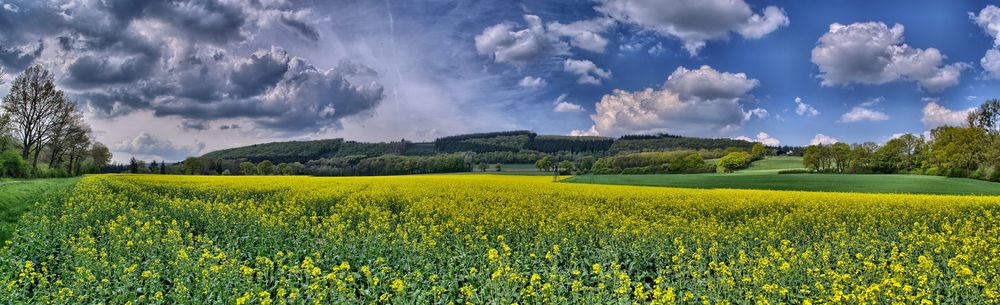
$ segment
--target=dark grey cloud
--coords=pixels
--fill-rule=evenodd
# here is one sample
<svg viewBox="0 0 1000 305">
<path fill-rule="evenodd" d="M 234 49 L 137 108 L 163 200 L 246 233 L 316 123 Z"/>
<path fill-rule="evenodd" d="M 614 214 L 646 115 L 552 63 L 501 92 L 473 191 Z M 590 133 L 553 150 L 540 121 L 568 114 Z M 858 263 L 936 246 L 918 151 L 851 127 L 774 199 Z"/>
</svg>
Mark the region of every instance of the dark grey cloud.
<svg viewBox="0 0 1000 305">
<path fill-rule="evenodd" d="M 151 106 L 156 116 L 176 116 L 206 120 L 230 118 L 249 118 L 262 127 L 279 131 L 318 130 L 330 128 L 340 128 L 342 119 L 367 112 L 377 106 L 384 98 L 383 87 L 370 80 L 374 71 L 366 67 L 344 61 L 335 68 L 325 70 L 317 69 L 300 58 L 287 58 L 275 61 L 270 59 L 285 57 L 283 50 L 273 49 L 267 53 L 257 52 L 255 59 L 247 60 L 233 65 L 237 67 L 248 67 L 244 64 L 250 63 L 251 69 L 270 70 L 285 70 L 275 81 L 270 78 L 253 78 L 240 83 L 240 88 L 251 88 L 255 95 L 248 98 L 238 96 L 222 101 L 210 103 L 167 103 Z M 283 63 L 284 66 L 270 66 L 275 63 Z M 248 90 L 235 90 L 232 92 L 248 92 Z M 257 66 L 261 62 L 268 63 Z"/>
<path fill-rule="evenodd" d="M 19 47 L 11 47 L 0 44 L 0 66 L 19 71 L 26 69 L 38 57 L 39 57 L 44 49 L 44 44 L 39 43 L 33 46 L 30 44 Z"/>
<path fill-rule="evenodd" d="M 238 124 L 231 124 L 227 125 L 223 125 L 219 126 L 219 130 L 230 130 L 239 129 L 242 127 Z"/>
<path fill-rule="evenodd" d="M 256 95 L 273 86 L 279 81 L 288 70 L 290 58 L 285 51 L 273 48 L 269 51 L 259 51 L 253 54 L 248 58 L 235 63 L 229 74 L 229 79 L 233 87 L 232 93 L 241 98 Z"/>
<path fill-rule="evenodd" d="M 176 0 L 162 1 L 105 0 L 100 1 L 66 0 L 60 2 L 34 1 L 19 2 L 17 12 L 5 11 L 0 15 L 0 64 L 14 74 L 33 63 L 43 64 L 54 72 L 60 85 L 100 117 L 112 118 L 140 111 L 151 111 L 155 116 L 180 118 L 180 128 L 189 131 L 208 130 L 213 119 L 248 119 L 259 127 L 278 131 L 308 132 L 341 127 L 341 120 L 369 112 L 383 100 L 383 87 L 373 81 L 375 72 L 366 66 L 346 62 L 334 67 L 315 67 L 305 59 L 294 56 L 279 46 L 267 46 L 252 40 L 258 35 L 290 34 L 309 42 L 322 39 L 309 10 L 284 1 Z"/>
<path fill-rule="evenodd" d="M 292 30 L 301 37 L 310 41 L 317 41 L 320 39 L 320 35 L 317 29 L 311 26 L 305 22 L 296 18 L 293 16 L 287 16 L 283 15 L 279 18 L 280 22 Z"/>
<path fill-rule="evenodd" d="M 89 55 L 78 58 L 69 65 L 65 74 L 62 79 L 62 83 L 77 88 L 90 88 L 114 84 L 131 83 L 149 75 L 156 64 L 156 59 L 142 54 L 123 58 L 112 58 Z"/>
<path fill-rule="evenodd" d="M 184 131 L 202 131 L 210 129 L 210 122 L 203 120 L 190 120 L 186 119 L 181 121 L 178 127 Z"/>
</svg>

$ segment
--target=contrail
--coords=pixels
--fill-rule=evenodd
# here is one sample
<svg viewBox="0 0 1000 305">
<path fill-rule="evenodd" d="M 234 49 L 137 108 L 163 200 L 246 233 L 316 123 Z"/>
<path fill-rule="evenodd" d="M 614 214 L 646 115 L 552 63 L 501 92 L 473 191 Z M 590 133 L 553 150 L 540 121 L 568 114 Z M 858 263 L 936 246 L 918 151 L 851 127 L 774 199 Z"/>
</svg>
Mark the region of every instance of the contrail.
<svg viewBox="0 0 1000 305">
<path fill-rule="evenodd" d="M 398 96 L 398 92 L 402 82 L 402 78 L 401 73 L 399 69 L 398 59 L 396 49 L 395 37 L 394 24 L 394 17 L 392 11 L 391 5 L 389 0 L 386 0 L 385 2 L 388 15 L 389 26 L 390 30 L 390 47 L 391 55 L 393 59 L 393 64 L 395 72 L 397 79 L 397 83 L 393 91 L 393 98 L 396 103 L 396 109 L 397 113 L 399 112 L 400 104 Z"/>
</svg>

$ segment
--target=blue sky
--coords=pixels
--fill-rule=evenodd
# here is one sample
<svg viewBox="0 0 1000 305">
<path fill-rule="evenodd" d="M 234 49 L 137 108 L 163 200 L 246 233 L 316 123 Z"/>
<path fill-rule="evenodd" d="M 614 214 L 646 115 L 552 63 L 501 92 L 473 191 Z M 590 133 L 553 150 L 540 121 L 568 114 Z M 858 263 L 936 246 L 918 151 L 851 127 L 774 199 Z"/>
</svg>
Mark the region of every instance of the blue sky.
<svg viewBox="0 0 1000 305">
<path fill-rule="evenodd" d="M 109 144 L 119 161 L 133 156 L 171 161 L 216 149 L 269 141 L 342 137 L 361 141 L 424 140 L 459 133 L 522 129 L 551 134 L 597 134 L 606 136 L 658 132 L 711 137 L 745 137 L 770 144 L 803 145 L 813 142 L 881 142 L 899 133 L 922 133 L 939 125 L 959 123 L 966 110 L 999 95 L 1000 54 L 995 43 L 1000 27 L 1000 10 L 986 1 L 755 1 L 737 0 L 459 1 L 284 1 L 186 0 L 141 2 L 80 0 L 40 1 L 0 0 L 0 64 L 7 73 L 6 82 L 30 64 L 41 64 L 54 72 L 57 81 L 85 110 L 99 140 Z"/>
</svg>

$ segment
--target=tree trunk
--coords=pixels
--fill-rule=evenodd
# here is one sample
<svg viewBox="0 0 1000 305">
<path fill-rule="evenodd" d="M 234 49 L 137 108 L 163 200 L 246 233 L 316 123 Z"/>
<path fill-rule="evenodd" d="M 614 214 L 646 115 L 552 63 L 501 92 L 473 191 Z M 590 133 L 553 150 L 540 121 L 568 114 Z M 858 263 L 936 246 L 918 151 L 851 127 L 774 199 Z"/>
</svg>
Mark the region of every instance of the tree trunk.
<svg viewBox="0 0 1000 305">
<path fill-rule="evenodd" d="M 37 170 L 37 165 L 39 157 L 41 150 L 40 148 L 36 148 L 32 161 L 32 168 L 35 170 Z"/>
</svg>

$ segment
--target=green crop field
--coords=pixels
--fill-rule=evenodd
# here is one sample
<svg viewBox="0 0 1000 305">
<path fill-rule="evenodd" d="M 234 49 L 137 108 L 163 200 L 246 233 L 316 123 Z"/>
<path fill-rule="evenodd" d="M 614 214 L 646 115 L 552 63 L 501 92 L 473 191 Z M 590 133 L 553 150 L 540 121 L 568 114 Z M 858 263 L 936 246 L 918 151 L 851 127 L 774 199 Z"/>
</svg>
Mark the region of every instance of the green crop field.
<svg viewBox="0 0 1000 305">
<path fill-rule="evenodd" d="M 585 183 L 693 188 L 704 188 L 790 190 L 840 192 L 885 193 L 943 194 L 1000 195 L 1000 183 L 989 182 L 971 179 L 916 175 L 859 175 L 837 174 L 777 174 L 779 170 L 801 168 L 801 157 L 772 157 L 753 163 L 750 168 L 731 174 L 679 174 L 657 175 L 589 175 L 573 177 L 563 181 L 574 183 Z"/>
<path fill-rule="evenodd" d="M 37 202 L 46 200 L 50 197 L 64 194 L 79 178 L 66 178 L 64 179 L 13 180 L 5 179 L 0 181 L 0 242 L 8 240 L 22 214 L 30 210 Z"/>
</svg>

